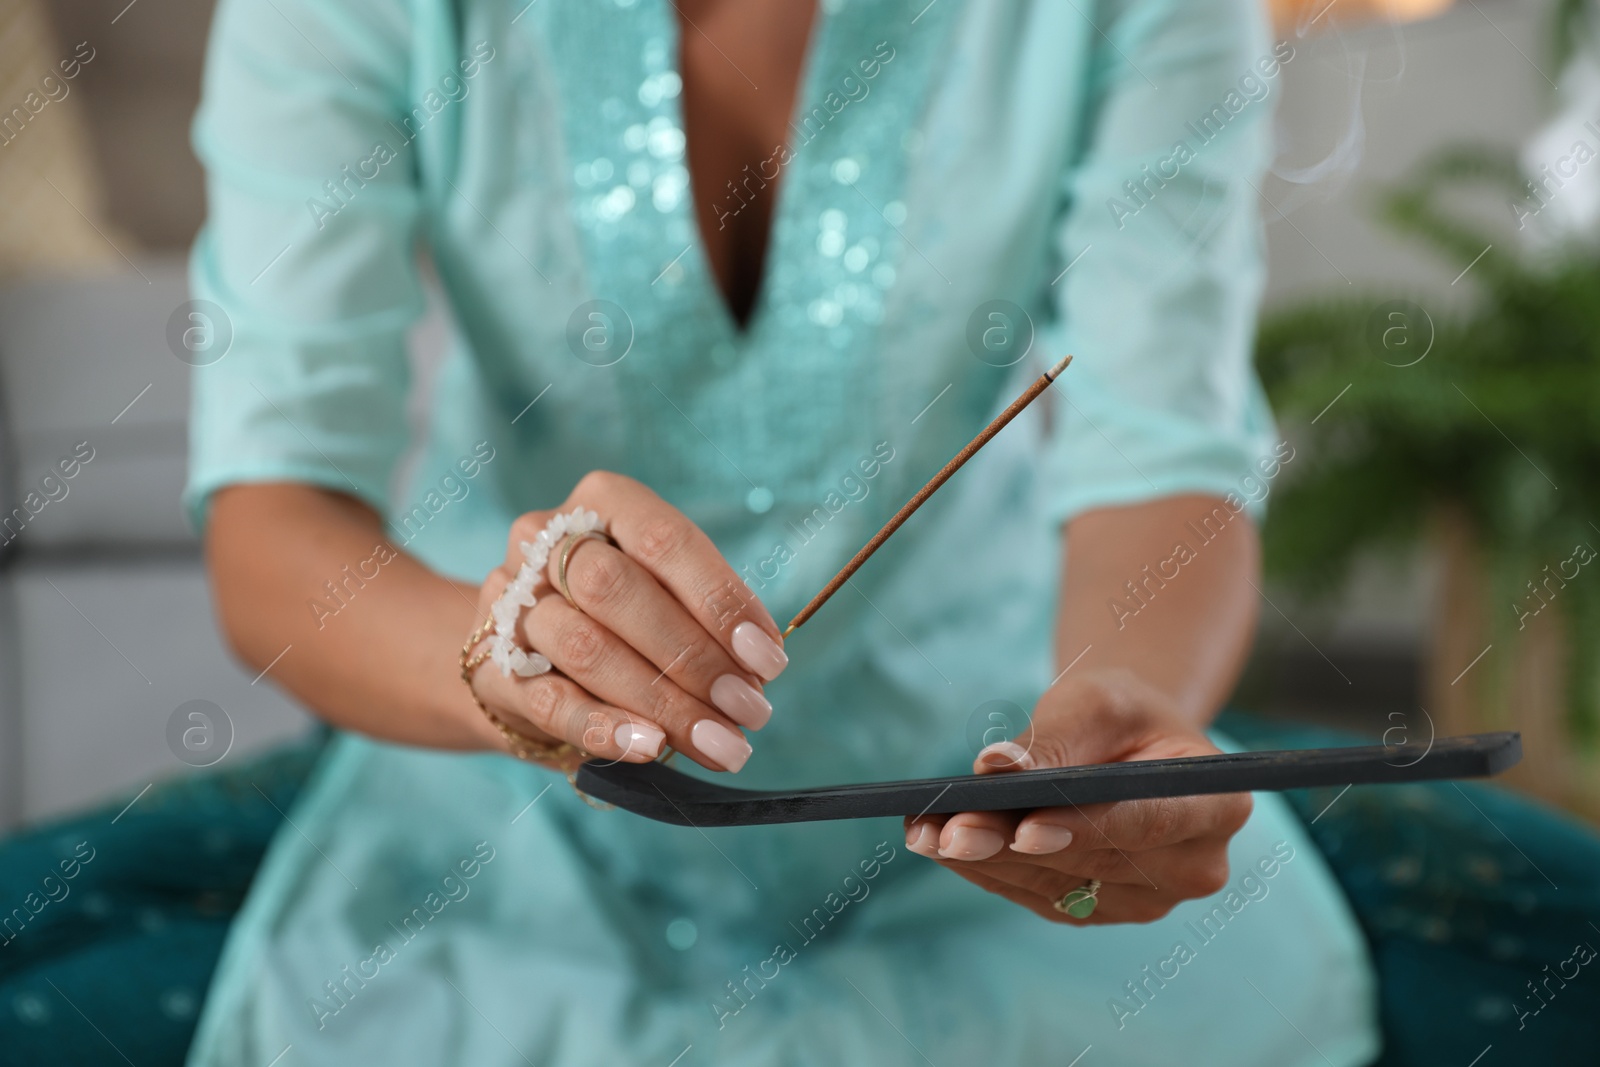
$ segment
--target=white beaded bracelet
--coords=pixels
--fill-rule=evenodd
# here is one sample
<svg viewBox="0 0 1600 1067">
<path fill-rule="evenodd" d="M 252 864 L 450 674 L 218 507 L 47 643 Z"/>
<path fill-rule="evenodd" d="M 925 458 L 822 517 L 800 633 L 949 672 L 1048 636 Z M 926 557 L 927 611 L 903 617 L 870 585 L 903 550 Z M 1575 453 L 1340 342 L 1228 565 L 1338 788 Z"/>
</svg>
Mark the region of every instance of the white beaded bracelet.
<svg viewBox="0 0 1600 1067">
<path fill-rule="evenodd" d="M 508 677 L 514 673 L 522 677 L 538 676 L 553 669 L 550 660 L 538 652 L 525 650 L 516 641 L 517 624 L 522 611 L 536 604 L 535 588 L 543 581 L 552 548 L 566 535 L 605 531 L 596 512 L 578 507 L 569 513 L 557 513 L 531 542 L 521 542 L 520 547 L 524 560 L 515 576 L 490 608 L 493 630 L 490 645 L 490 658 Z"/>
</svg>

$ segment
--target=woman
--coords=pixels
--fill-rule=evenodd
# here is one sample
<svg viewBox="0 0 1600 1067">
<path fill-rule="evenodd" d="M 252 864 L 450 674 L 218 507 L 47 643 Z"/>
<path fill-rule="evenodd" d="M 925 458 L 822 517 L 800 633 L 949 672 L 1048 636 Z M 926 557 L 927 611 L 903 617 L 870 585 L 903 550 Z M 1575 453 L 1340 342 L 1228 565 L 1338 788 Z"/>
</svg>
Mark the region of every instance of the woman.
<svg viewBox="0 0 1600 1067">
<path fill-rule="evenodd" d="M 1039 811 L 696 832 L 593 809 L 560 780 L 580 755 L 645 762 L 670 746 L 682 767 L 752 788 L 1215 753 L 1206 727 L 1235 682 L 1254 627 L 1257 537 L 1243 497 L 1260 500 L 1285 461 L 1248 362 L 1261 262 L 1255 183 L 1268 160 L 1270 92 L 1294 44 L 1271 42 L 1255 0 L 1132 0 L 1114 5 L 826 2 L 393 0 L 223 2 L 195 142 L 209 170 L 211 219 L 194 255 L 194 287 L 232 322 L 231 350 L 197 372 L 190 509 L 203 527 L 220 611 L 237 653 L 344 731 L 272 847 L 226 950 L 190 1059 L 194 1065 L 292 1063 L 1069 1063 L 1362 1064 L 1376 1053 L 1372 970 L 1349 907 L 1280 798 L 1228 796 Z M 1065 352 L 1077 358 L 1050 400 L 1001 435 L 802 630 L 785 642 L 779 628 L 897 506 L 1031 378 Z M 422 453 L 390 491 L 408 437 L 406 331 L 423 310 L 417 251 L 432 261 L 454 317 L 452 353 L 435 379 Z M 554 518 L 591 511 L 605 536 L 568 539 Z"/>
</svg>

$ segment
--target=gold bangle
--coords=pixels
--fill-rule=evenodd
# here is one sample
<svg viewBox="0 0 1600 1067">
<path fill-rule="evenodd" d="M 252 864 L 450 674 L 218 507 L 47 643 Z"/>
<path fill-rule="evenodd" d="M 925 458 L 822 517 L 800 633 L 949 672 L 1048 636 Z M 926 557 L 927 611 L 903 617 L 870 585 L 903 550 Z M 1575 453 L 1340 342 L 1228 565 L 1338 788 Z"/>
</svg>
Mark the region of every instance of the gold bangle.
<svg viewBox="0 0 1600 1067">
<path fill-rule="evenodd" d="M 472 651 L 489 633 L 495 622 L 491 617 L 477 628 L 462 647 L 459 658 L 461 676 L 473 701 L 488 720 L 501 734 L 511 753 L 518 759 L 555 769 L 563 769 L 562 765 L 574 754 L 583 759 L 590 757 L 588 753 L 566 741 L 546 742 L 535 740 L 515 730 L 484 704 L 473 689 L 472 680 L 475 671 L 491 654 L 486 650 L 473 656 Z"/>
</svg>

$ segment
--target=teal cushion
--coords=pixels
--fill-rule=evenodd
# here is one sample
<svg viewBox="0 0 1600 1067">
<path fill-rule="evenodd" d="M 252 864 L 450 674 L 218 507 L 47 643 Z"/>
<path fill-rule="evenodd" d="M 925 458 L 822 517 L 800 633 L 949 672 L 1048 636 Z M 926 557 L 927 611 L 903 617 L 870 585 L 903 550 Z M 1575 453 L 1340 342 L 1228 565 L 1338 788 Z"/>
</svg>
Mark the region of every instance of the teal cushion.
<svg viewBox="0 0 1600 1067">
<path fill-rule="evenodd" d="M 1600 1037 L 1600 1015 L 1592 1009 L 1600 992 L 1600 960 L 1583 964 L 1600 946 L 1600 841 L 1593 829 L 1561 813 L 1492 786 L 1473 783 L 1431 783 L 1292 791 L 1286 794 L 1338 878 L 1368 935 L 1380 981 L 1381 1018 L 1386 1048 L 1379 1067 L 1473 1063 L 1492 1045 L 1496 1051 L 1483 1061 L 1553 1064 L 1593 1062 Z M 1349 734 L 1273 721 L 1232 712 L 1218 723 L 1241 743 L 1256 750 L 1363 743 Z"/>
<path fill-rule="evenodd" d="M 0 1064 L 74 1066 L 130 1062 L 146 1067 L 182 1064 L 229 923 L 243 900 L 264 851 L 324 744 L 319 736 L 225 770 L 173 779 L 97 811 L 33 828 L 0 843 L 0 949 Z"/>
<path fill-rule="evenodd" d="M 1447 783 L 1292 791 L 1286 795 L 1324 854 L 1367 932 L 1379 974 L 1386 1049 L 1378 1067 L 1421 1067 L 1471 1063 L 1492 1045 L 1522 1063 L 1588 1063 L 1600 1038 L 1600 1019 L 1592 1010 L 1600 967 L 1577 962 L 1600 941 L 1600 836 L 1568 817 L 1490 786 Z M 322 736 L 232 768 L 164 783 L 104 809 L 32 829 L 0 843 L 0 937 L 0 1064 L 96 1065 L 127 1060 L 144 1067 L 182 1064 L 229 922 L 248 891 L 255 868 L 321 750 Z M 1350 735 L 1228 712 L 1217 724 L 1248 749 L 1271 749 L 1359 743 Z"/>
</svg>

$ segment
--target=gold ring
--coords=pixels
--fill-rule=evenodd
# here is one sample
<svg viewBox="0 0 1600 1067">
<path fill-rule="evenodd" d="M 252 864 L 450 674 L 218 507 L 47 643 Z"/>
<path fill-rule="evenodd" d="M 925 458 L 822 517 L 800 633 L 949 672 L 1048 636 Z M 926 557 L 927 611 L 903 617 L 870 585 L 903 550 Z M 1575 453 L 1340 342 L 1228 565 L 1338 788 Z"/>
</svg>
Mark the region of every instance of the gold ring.
<svg viewBox="0 0 1600 1067">
<path fill-rule="evenodd" d="M 581 610 L 569 590 L 567 575 L 569 561 L 578 544 L 588 540 L 597 540 L 614 545 L 615 543 L 609 536 L 599 530 L 592 530 L 567 534 L 559 544 L 556 588 L 573 608 Z"/>
</svg>

